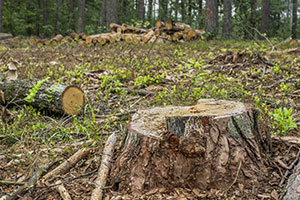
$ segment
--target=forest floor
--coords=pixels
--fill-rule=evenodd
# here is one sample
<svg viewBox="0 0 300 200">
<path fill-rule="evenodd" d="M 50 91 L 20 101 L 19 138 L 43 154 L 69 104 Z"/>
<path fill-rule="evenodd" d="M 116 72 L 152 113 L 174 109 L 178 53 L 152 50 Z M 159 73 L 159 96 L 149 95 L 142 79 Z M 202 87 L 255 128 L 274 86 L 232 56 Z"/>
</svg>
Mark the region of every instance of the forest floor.
<svg viewBox="0 0 300 200">
<path fill-rule="evenodd" d="M 236 100 L 252 104 L 260 110 L 261 117 L 271 130 L 271 134 L 295 136 L 299 135 L 299 128 L 292 129 L 292 123 L 300 124 L 300 48 L 290 48 L 283 43 L 272 40 L 274 49 L 268 42 L 206 41 L 199 41 L 176 44 L 135 45 L 121 42 L 104 46 L 84 47 L 72 44 L 38 47 L 30 46 L 26 40 L 13 39 L 0 42 L 0 72 L 6 72 L 8 64 L 13 63 L 18 69 L 19 78 L 42 79 L 49 77 L 51 81 L 78 85 L 85 91 L 87 103 L 82 116 L 64 116 L 52 115 L 28 106 L 13 104 L 8 108 L 9 114 L 2 114 L 0 125 L 0 196 L 11 194 L 30 177 L 36 168 L 47 163 L 52 169 L 80 149 L 86 147 L 93 149 L 86 157 L 65 173 L 55 177 L 47 182 L 39 182 L 33 187 L 28 188 L 26 194 L 20 194 L 21 199 L 61 199 L 57 189 L 56 181 L 60 179 L 73 199 L 90 199 L 91 192 L 96 185 L 92 183 L 96 178 L 101 159 L 102 146 L 109 135 L 115 132 L 121 139 L 131 115 L 139 109 L 169 105 L 193 105 L 198 99 L 205 98 Z M 201 191 L 201 192 L 183 188 L 163 188 L 148 192 L 136 199 L 277 199 L 285 185 L 280 185 L 287 167 L 296 159 L 299 149 L 299 143 L 294 145 L 274 139 L 272 151 L 268 154 L 275 160 L 269 171 L 268 180 L 253 184 L 251 190 L 239 184 L 232 185 L 226 194 L 221 194 L 217 190 Z M 292 112 L 287 115 L 295 120 L 289 119 L 277 120 L 270 112 L 281 114 L 285 112 L 279 108 L 292 108 Z M 119 194 L 109 186 L 105 190 L 105 199 L 115 196 L 122 195 L 124 199 L 135 199 L 129 195 Z"/>
</svg>

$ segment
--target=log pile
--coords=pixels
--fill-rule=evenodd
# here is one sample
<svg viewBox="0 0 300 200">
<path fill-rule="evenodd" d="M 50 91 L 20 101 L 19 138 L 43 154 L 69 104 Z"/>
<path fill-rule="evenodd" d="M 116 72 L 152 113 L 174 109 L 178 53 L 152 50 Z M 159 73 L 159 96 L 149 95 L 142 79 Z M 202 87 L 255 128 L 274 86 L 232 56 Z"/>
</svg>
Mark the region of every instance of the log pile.
<svg viewBox="0 0 300 200">
<path fill-rule="evenodd" d="M 132 26 L 125 24 L 120 25 L 114 23 L 110 24 L 110 28 L 111 32 L 92 35 L 72 33 L 68 36 L 63 37 L 61 34 L 59 34 L 49 40 L 47 39 L 38 39 L 30 38 L 30 44 L 40 46 L 52 44 L 55 45 L 59 43 L 68 43 L 75 42 L 82 46 L 99 45 L 103 45 L 116 42 L 123 41 L 130 43 L 140 44 L 149 43 L 181 42 L 197 40 L 203 39 L 204 31 L 192 29 L 190 25 L 179 22 L 175 22 L 171 21 L 165 23 L 161 21 L 157 21 L 155 27 L 148 29 L 144 29 Z"/>
</svg>

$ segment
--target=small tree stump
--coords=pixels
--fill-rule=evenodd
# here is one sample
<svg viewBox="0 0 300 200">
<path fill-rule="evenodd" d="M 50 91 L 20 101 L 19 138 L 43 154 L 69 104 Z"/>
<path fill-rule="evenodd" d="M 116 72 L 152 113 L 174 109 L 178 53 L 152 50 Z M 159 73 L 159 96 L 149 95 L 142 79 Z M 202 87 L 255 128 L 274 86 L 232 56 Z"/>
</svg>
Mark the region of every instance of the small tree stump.
<svg viewBox="0 0 300 200">
<path fill-rule="evenodd" d="M 229 186 L 234 182 L 244 184 L 245 187 L 251 187 L 251 183 L 257 183 L 267 171 L 262 158 L 262 139 L 258 132 L 258 121 L 257 116 L 253 110 L 247 109 L 245 105 L 238 102 L 218 100 L 200 100 L 197 105 L 186 107 L 173 106 L 163 107 L 159 107 L 148 110 L 142 110 L 133 115 L 131 121 L 128 125 L 128 131 L 125 143 L 111 171 L 111 183 L 119 192 L 139 193 L 143 191 L 158 187 L 168 187 L 172 188 L 181 187 L 193 189 L 207 190 L 212 188 L 227 191 Z"/>
</svg>

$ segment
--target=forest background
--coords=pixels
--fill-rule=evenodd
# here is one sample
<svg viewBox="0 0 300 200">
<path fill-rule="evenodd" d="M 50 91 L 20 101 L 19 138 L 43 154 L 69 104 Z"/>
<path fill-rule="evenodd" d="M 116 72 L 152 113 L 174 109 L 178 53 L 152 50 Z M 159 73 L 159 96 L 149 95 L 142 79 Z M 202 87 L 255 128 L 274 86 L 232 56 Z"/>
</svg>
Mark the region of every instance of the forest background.
<svg viewBox="0 0 300 200">
<path fill-rule="evenodd" d="M 299 9 L 297 0 L 212 0 L 208 1 L 202 0 L 33 0 L 0 0 L 0 32 L 10 33 L 14 35 L 49 37 L 58 34 L 66 35 L 73 32 L 92 34 L 109 31 L 105 28 L 111 23 L 124 23 L 140 27 L 149 28 L 155 26 L 155 21 L 160 20 L 165 21 L 172 20 L 186 23 L 197 29 L 206 29 L 206 38 L 220 38 L 249 39 L 264 38 L 262 34 L 268 37 L 275 37 L 281 39 L 285 39 L 291 37 L 295 39 L 300 31 L 298 23 L 297 16 Z"/>
</svg>

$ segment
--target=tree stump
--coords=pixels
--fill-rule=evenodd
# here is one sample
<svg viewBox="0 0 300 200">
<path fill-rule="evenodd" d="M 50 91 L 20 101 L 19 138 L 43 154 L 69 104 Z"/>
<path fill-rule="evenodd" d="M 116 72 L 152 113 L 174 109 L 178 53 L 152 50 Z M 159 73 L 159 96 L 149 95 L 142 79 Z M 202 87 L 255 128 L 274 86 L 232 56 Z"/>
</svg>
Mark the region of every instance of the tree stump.
<svg viewBox="0 0 300 200">
<path fill-rule="evenodd" d="M 175 188 L 177 187 L 203 190 L 216 189 L 223 191 L 227 191 L 229 186 L 234 183 L 239 183 L 251 188 L 251 183 L 256 183 L 262 179 L 267 171 L 266 167 L 263 161 L 263 146 L 262 138 L 258 130 L 258 120 L 257 113 L 243 104 L 238 102 L 211 99 L 209 100 L 199 100 L 198 105 L 185 107 L 177 106 L 158 107 L 148 110 L 142 110 L 133 115 L 131 121 L 128 125 L 128 132 L 123 146 L 121 152 L 118 156 L 110 174 L 111 179 L 110 181 L 114 188 L 120 192 L 136 194 L 159 187 L 170 188 Z"/>
<path fill-rule="evenodd" d="M 56 83 L 52 83 L 48 81 L 44 81 L 39 87 L 30 104 L 35 107 L 48 110 L 55 113 L 64 114 L 79 114 L 83 109 L 85 101 L 84 100 L 84 93 L 81 88 L 76 86 Z M 12 80 L 8 82 L 0 83 L 0 91 L 3 91 L 3 96 L 4 97 L 0 98 L 0 103 L 5 105 L 9 103 L 20 104 L 29 104 L 25 99 L 30 92 L 30 89 L 34 88 L 39 81 L 40 80 L 34 80 L 24 79 L 22 80 Z"/>
</svg>

